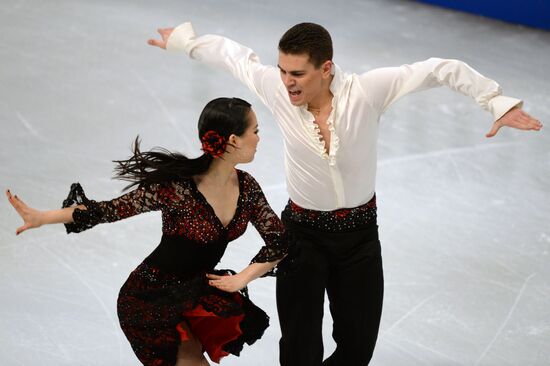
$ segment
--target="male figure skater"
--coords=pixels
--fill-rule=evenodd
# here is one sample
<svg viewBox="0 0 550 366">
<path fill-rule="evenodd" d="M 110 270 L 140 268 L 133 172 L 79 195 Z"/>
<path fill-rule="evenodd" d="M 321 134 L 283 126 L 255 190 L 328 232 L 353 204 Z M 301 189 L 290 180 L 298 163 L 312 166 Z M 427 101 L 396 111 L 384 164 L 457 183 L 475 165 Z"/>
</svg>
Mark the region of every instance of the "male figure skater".
<svg viewBox="0 0 550 366">
<path fill-rule="evenodd" d="M 521 110 L 521 100 L 503 96 L 497 83 L 481 75 L 463 62 L 434 58 L 409 65 L 376 69 L 359 75 L 344 72 L 332 62 L 333 52 L 330 34 L 321 26 L 313 23 L 301 23 L 288 30 L 279 41 L 278 67 L 263 65 L 252 50 L 224 37 L 213 35 L 197 36 L 189 22 L 175 28 L 159 29 L 162 40 L 149 39 L 149 44 L 166 49 L 186 52 L 189 57 L 226 70 L 251 89 L 272 112 L 283 134 L 286 180 L 290 200 L 282 215 L 284 223 L 296 239 L 293 253 L 285 260 L 289 268 L 288 273 L 277 277 L 277 304 L 282 335 L 280 342 L 280 362 L 282 366 L 342 366 L 367 365 L 371 359 L 377 337 L 382 307 L 383 289 L 383 276 L 376 220 L 375 184 L 377 135 L 380 116 L 395 101 L 411 92 L 443 85 L 475 99 L 482 108 L 491 112 L 495 121 L 487 137 L 494 136 L 501 127 L 506 126 L 526 130 L 540 130 L 541 123 Z M 322 326 L 324 291 L 329 297 L 336 351 L 323 362 Z"/>
</svg>

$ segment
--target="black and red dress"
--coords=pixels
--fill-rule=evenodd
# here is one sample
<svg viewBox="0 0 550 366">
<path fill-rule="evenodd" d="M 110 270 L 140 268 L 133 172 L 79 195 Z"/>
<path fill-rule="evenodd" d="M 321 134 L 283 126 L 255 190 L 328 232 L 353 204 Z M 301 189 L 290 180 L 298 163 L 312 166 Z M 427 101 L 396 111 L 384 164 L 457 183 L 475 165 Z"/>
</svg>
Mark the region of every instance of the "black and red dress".
<svg viewBox="0 0 550 366">
<path fill-rule="evenodd" d="M 116 221 L 145 212 L 158 210 L 162 212 L 162 240 L 158 246 L 130 275 L 120 291 L 118 301 L 118 315 L 121 327 L 137 356 L 144 365 L 162 366 L 175 364 L 179 344 L 189 339 L 182 325 L 186 325 L 199 340 L 212 361 L 219 362 L 221 358 L 229 354 L 239 355 L 244 343 L 251 344 L 261 337 L 269 322 L 268 315 L 249 300 L 246 289 L 235 293 L 227 293 L 208 285 L 206 273 L 226 273 L 213 269 L 222 257 L 229 242 L 241 236 L 250 221 L 266 242 L 251 262 L 270 262 L 281 258 L 288 252 L 282 223 L 269 205 L 260 187 L 253 177 L 244 171 L 237 170 L 239 185 L 239 197 L 236 211 L 230 223 L 225 227 L 197 188 L 192 178 L 140 187 L 112 201 L 97 202 L 86 198 L 81 186 L 77 183 L 72 185 L 68 198 L 63 203 L 63 207 L 83 204 L 87 210 L 75 209 L 73 215 L 74 223 L 66 224 L 67 232 L 81 232 L 98 224 Z"/>
</svg>

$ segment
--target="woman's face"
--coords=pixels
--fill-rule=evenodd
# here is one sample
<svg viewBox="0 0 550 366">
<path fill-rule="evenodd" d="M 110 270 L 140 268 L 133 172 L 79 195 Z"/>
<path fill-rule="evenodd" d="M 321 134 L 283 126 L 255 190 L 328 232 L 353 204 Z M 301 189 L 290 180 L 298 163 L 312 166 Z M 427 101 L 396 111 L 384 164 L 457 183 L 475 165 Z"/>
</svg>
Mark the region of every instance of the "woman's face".
<svg viewBox="0 0 550 366">
<path fill-rule="evenodd" d="M 251 108 L 248 115 L 248 126 L 244 133 L 240 136 L 233 135 L 234 140 L 233 144 L 236 148 L 230 156 L 234 154 L 236 159 L 236 163 L 246 163 L 251 162 L 254 158 L 259 140 L 258 129 L 258 125 L 255 113 Z"/>
</svg>

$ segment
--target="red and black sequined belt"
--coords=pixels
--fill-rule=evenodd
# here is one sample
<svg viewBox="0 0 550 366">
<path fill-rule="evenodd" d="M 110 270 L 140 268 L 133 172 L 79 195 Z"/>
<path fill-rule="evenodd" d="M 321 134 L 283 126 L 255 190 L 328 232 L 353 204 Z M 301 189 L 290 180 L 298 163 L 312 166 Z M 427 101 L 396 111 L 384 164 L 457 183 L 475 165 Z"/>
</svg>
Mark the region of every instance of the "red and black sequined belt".
<svg viewBox="0 0 550 366">
<path fill-rule="evenodd" d="M 377 220 L 376 195 L 374 195 L 372 199 L 365 204 L 352 208 L 345 208 L 329 211 L 320 211 L 302 208 L 289 199 L 287 204 L 282 213 L 283 223 L 289 220 L 294 224 L 328 232 L 344 232 L 357 230 L 366 228 L 376 224 Z"/>
</svg>

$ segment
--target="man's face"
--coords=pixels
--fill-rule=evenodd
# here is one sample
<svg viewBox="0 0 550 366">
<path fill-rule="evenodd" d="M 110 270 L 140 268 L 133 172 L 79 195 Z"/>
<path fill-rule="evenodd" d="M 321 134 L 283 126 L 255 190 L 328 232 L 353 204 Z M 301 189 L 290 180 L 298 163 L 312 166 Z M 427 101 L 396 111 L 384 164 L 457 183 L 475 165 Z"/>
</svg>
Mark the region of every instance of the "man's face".
<svg viewBox="0 0 550 366">
<path fill-rule="evenodd" d="M 328 85 L 322 81 L 330 76 L 330 69 L 332 65 L 331 61 L 326 61 L 321 67 L 317 68 L 310 62 L 308 54 L 290 54 L 279 52 L 278 66 L 280 70 L 280 76 L 288 92 L 289 98 L 291 103 L 296 106 L 306 105 L 320 95 L 324 88 L 328 88 Z"/>
</svg>

